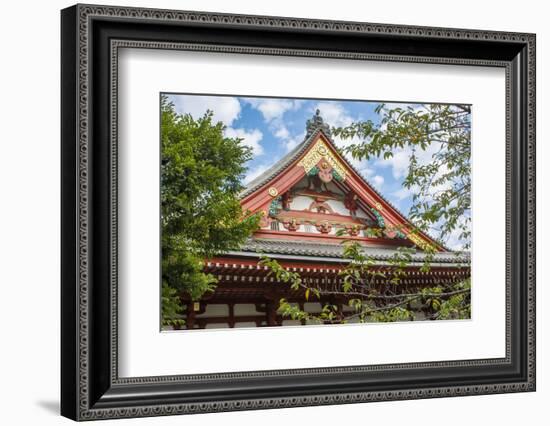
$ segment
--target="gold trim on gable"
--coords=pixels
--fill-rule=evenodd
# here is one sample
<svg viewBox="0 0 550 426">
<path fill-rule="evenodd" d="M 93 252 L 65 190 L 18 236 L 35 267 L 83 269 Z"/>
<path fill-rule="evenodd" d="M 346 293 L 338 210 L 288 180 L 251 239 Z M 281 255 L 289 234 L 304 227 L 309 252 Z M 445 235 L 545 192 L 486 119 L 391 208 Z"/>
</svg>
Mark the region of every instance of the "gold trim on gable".
<svg viewBox="0 0 550 426">
<path fill-rule="evenodd" d="M 415 244 L 415 245 L 423 250 L 427 250 L 431 248 L 431 244 L 427 242 L 422 238 L 416 234 L 414 233 L 408 233 L 407 236 L 408 239 Z"/>
<path fill-rule="evenodd" d="M 320 138 L 304 157 L 300 161 L 297 165 L 304 168 L 306 174 L 314 167 L 318 164 L 321 159 L 325 159 L 340 176 L 344 181 L 347 176 L 344 165 L 334 156 L 333 156 L 330 150 L 324 142 Z"/>
</svg>

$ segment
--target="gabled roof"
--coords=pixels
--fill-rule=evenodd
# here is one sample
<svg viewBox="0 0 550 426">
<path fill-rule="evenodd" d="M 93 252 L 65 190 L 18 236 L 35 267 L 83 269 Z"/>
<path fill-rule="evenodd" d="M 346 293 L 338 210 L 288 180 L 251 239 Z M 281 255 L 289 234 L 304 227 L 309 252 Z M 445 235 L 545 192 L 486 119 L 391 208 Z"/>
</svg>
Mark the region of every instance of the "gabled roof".
<svg viewBox="0 0 550 426">
<path fill-rule="evenodd" d="M 330 141 L 332 139 L 321 129 L 319 128 L 309 135 L 305 137 L 304 141 L 299 144 L 268 169 L 252 180 L 247 184 L 245 188 L 240 194 L 240 198 L 243 198 L 251 194 L 268 183 L 290 166 L 307 151 L 307 150 L 316 140 L 318 134 L 322 132 Z"/>
<path fill-rule="evenodd" d="M 240 194 L 240 198 L 245 204 L 252 199 L 254 194 L 272 182 L 274 184 L 290 169 L 308 154 L 309 149 L 314 146 L 321 137 L 337 155 L 339 160 L 356 176 L 356 181 L 358 181 L 372 193 L 372 197 L 389 207 L 392 216 L 402 223 L 414 227 L 405 214 L 404 214 L 380 193 L 348 160 L 341 150 L 338 149 L 333 140 L 328 125 L 324 123 L 317 110 L 316 114 L 312 119 L 307 121 L 307 134 L 304 140 L 267 170 L 251 181 Z M 429 241 L 434 244 L 442 251 L 450 251 L 439 242 L 429 235 L 425 233 L 418 232 L 410 238 L 414 237 L 415 243 Z"/>
</svg>

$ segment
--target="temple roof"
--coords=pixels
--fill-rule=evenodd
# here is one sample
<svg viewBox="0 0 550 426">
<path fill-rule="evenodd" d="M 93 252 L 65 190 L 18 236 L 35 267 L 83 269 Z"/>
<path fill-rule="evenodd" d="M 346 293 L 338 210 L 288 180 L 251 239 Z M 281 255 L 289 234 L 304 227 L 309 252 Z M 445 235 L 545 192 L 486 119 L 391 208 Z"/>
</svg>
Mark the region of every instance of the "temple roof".
<svg viewBox="0 0 550 426">
<path fill-rule="evenodd" d="M 342 244 L 321 243 L 319 242 L 289 240 L 266 238 L 265 239 L 251 237 L 241 248 L 241 250 L 228 253 L 234 255 L 250 257 L 250 256 L 269 255 L 285 255 L 314 257 L 329 258 L 340 261 L 344 260 Z M 431 264 L 444 264 L 447 266 L 450 264 L 470 264 L 470 258 L 468 254 L 461 254 L 454 252 L 441 252 L 433 254 L 433 258 L 429 260 Z M 362 252 L 374 260 L 383 261 L 390 260 L 397 252 L 395 248 L 380 247 L 372 246 L 362 246 Z M 426 253 L 418 251 L 412 255 L 412 262 L 423 262 L 426 258 Z M 275 258 L 279 256 L 270 256 Z"/>
<path fill-rule="evenodd" d="M 306 135 L 303 141 L 268 169 L 248 183 L 239 195 L 242 200 L 247 198 L 272 181 L 276 181 L 281 176 L 315 144 L 321 134 L 338 153 L 345 166 L 354 172 L 369 188 L 376 196 L 390 207 L 400 217 L 402 221 L 410 223 L 408 217 L 386 198 L 352 165 L 341 151 L 335 144 L 332 138 L 330 127 L 324 122 L 318 109 L 314 116 L 306 122 Z M 444 251 L 451 251 L 430 235 L 424 232 L 423 234 L 430 240 L 434 242 Z"/>
<path fill-rule="evenodd" d="M 266 184 L 276 177 L 287 168 L 292 165 L 294 161 L 298 159 L 316 140 L 316 136 L 322 131 L 327 138 L 330 136 L 323 129 L 318 128 L 307 136 L 304 141 L 299 144 L 268 169 L 252 180 L 247 184 L 245 188 L 240 194 L 240 198 L 243 198 L 249 195 Z"/>
<path fill-rule="evenodd" d="M 318 112 L 306 123 L 306 136 L 303 141 L 271 167 L 247 184 L 240 195 L 243 205 L 251 202 L 255 209 L 264 209 L 278 194 L 282 194 L 307 172 L 304 165 L 304 159 L 313 152 L 321 152 L 317 144 L 325 142 L 325 153 L 330 147 L 338 157 L 331 164 L 338 171 L 348 175 L 343 184 L 352 186 L 350 191 L 363 191 L 363 201 L 372 206 L 376 206 L 377 211 L 383 210 L 394 223 L 410 224 L 407 216 L 402 213 L 370 184 L 366 178 L 353 166 L 336 146 L 331 136 L 330 129 Z M 299 260 L 309 262 L 342 264 L 350 261 L 344 257 L 344 247 L 341 242 L 344 239 L 325 235 L 306 236 L 302 233 L 279 233 L 278 229 L 274 232 L 264 230 L 253 235 L 237 250 L 227 252 L 224 256 L 252 259 L 257 259 L 263 255 L 276 259 Z M 427 234 L 410 232 L 407 237 L 413 244 L 415 250 L 411 257 L 411 265 L 419 266 L 430 257 L 429 262 L 435 268 L 469 267 L 470 261 L 469 253 L 451 252 Z M 355 237 L 360 244 L 363 253 L 380 265 L 388 263 L 398 252 L 398 243 L 383 238 L 364 241 L 359 237 Z M 427 240 L 436 241 L 438 252 L 428 255 L 422 248 L 422 242 Z M 422 235 L 422 241 L 418 241 L 418 235 Z"/>
<path fill-rule="evenodd" d="M 403 217 L 407 219 L 407 216 L 385 197 L 353 166 L 336 146 L 332 138 L 330 130 L 328 126 L 320 117 L 318 109 L 315 116 L 307 122 L 307 133 L 304 140 L 269 168 L 248 183 L 239 195 L 241 199 L 251 194 L 271 181 L 289 167 L 303 154 L 312 146 L 317 139 L 320 132 L 332 143 L 334 147 L 340 154 L 346 165 L 365 181 L 374 192 L 394 209 Z M 313 127 L 312 123 L 316 123 L 318 127 Z"/>
</svg>

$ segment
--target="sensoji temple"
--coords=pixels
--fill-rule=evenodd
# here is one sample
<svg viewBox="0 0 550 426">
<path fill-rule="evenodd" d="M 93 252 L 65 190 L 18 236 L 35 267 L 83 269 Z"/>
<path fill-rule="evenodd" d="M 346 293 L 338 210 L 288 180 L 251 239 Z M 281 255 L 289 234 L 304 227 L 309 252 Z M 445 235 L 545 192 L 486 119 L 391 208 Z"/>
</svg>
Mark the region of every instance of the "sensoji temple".
<svg viewBox="0 0 550 426">
<path fill-rule="evenodd" d="M 280 315 L 277 311 L 280 299 L 284 298 L 307 312 L 320 312 L 323 303 L 336 304 L 344 314 L 353 311 L 345 297 L 333 295 L 319 299 L 310 296 L 306 299 L 304 291 L 291 290 L 289 284 L 277 282 L 266 267 L 258 265 L 262 255 L 276 260 L 288 270 L 299 272 L 302 278 L 321 286 L 339 279 L 337 274 L 346 264 L 343 254 L 342 241 L 351 239 L 360 243 L 364 253 L 383 267 L 396 252 L 396 248 L 405 246 L 415 248 L 412 260 L 399 284 L 414 290 L 444 282 L 455 282 L 470 277 L 470 266 L 468 257 L 459 257 L 425 234 L 415 231 L 409 220 L 369 184 L 338 150 L 333 142 L 329 128 L 317 111 L 313 118 L 307 121 L 307 132 L 304 141 L 257 178 L 250 182 L 241 194 L 242 210 L 261 213 L 260 228 L 241 248 L 205 262 L 205 271 L 214 275 L 219 281 L 215 292 L 206 295 L 199 301 L 192 301 L 182 296 L 186 310 L 185 317 L 187 329 L 250 327 L 289 325 L 304 325 L 305 321 L 294 321 Z M 422 249 L 429 245 L 435 248 L 430 270 L 424 273 L 420 269 L 427 253 Z M 420 309 L 415 315 L 415 319 L 425 319 Z M 346 229 L 346 235 L 337 234 L 338 229 Z M 382 289 L 386 283 L 378 282 Z M 373 235 L 372 228 L 379 231 Z"/>
</svg>

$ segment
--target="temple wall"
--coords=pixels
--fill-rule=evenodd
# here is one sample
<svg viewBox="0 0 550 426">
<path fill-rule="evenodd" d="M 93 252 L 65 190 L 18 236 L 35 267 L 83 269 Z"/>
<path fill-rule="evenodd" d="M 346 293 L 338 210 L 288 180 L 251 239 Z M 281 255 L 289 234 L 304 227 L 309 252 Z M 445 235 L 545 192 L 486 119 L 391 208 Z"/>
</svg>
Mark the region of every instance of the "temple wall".
<svg viewBox="0 0 550 426">
<path fill-rule="evenodd" d="M 327 200 L 327 204 L 333 209 L 334 213 L 342 215 L 349 216 L 350 214 L 349 210 L 344 206 L 343 202 L 336 200 Z"/>
<path fill-rule="evenodd" d="M 201 314 L 196 314 L 196 318 L 217 317 L 225 317 L 229 315 L 229 310 L 228 305 L 220 304 L 208 304 L 206 307 L 205 312 Z"/>
<path fill-rule="evenodd" d="M 304 196 L 297 196 L 292 199 L 292 200 L 290 204 L 290 208 L 293 210 L 307 210 L 313 201 L 314 200 L 310 197 Z"/>
<path fill-rule="evenodd" d="M 312 197 L 304 196 L 297 196 L 292 199 L 290 206 L 291 210 L 296 210 L 300 211 L 309 209 L 309 207 L 314 200 Z M 327 200 L 327 204 L 331 207 L 334 213 L 346 216 L 349 216 L 350 214 L 349 210 L 344 205 L 343 201 L 337 200 Z M 363 211 L 359 209 L 356 212 L 357 217 L 363 218 L 367 218 L 369 216 Z"/>
<path fill-rule="evenodd" d="M 256 306 L 253 304 L 235 304 L 234 307 L 234 312 L 235 316 L 256 315 L 263 315 L 266 313 L 256 311 Z"/>
<path fill-rule="evenodd" d="M 194 327 L 196 329 L 200 328 L 197 320 L 204 319 L 211 319 L 224 320 L 227 322 L 218 322 L 206 324 L 205 329 L 216 329 L 229 328 L 229 306 L 226 304 L 208 304 L 202 314 L 195 314 L 197 322 Z M 265 311 L 258 311 L 255 304 L 240 304 L 238 303 L 234 305 L 234 317 L 261 317 L 260 326 L 267 326 L 267 319 Z M 311 313 L 319 313 L 322 309 L 322 305 L 317 302 L 305 302 L 303 311 Z M 234 328 L 255 328 L 258 326 L 256 321 L 236 321 Z M 421 321 L 427 319 L 425 313 L 419 310 L 414 310 L 415 306 L 413 306 L 414 321 Z M 282 326 L 298 326 L 302 325 L 300 320 L 282 319 Z M 345 304 L 340 307 L 346 314 L 352 314 L 354 309 Z M 359 318 L 353 318 L 348 320 L 348 324 L 360 323 Z M 320 325 L 318 321 L 306 321 L 305 325 Z"/>
</svg>

